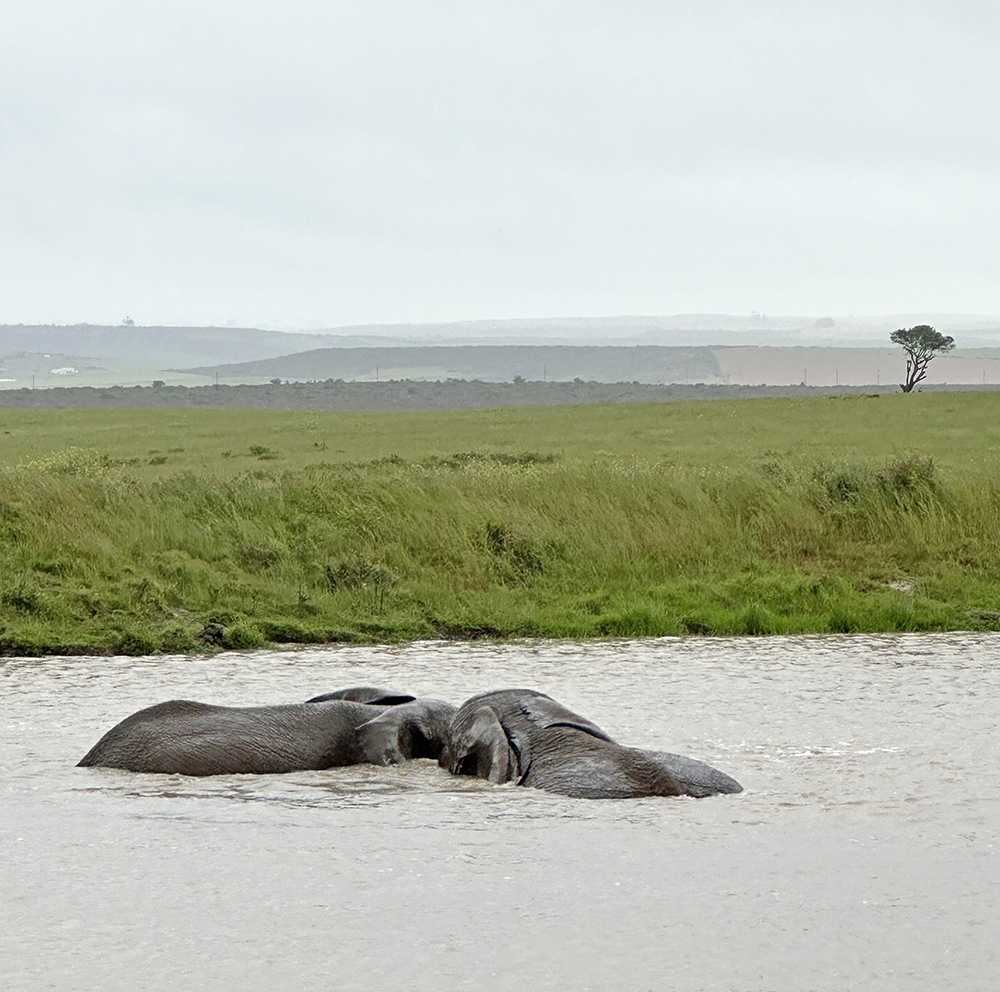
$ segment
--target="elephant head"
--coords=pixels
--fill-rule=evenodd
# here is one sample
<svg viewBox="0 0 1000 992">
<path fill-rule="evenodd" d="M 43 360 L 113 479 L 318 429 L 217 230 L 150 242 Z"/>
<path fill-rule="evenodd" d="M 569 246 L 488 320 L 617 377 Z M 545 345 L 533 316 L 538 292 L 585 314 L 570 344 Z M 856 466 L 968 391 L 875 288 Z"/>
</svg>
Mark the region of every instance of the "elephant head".
<svg viewBox="0 0 1000 992">
<path fill-rule="evenodd" d="M 701 762 L 681 756 L 626 747 L 615 743 L 602 729 L 542 693 L 523 689 L 494 691 L 472 698 L 460 707 L 454 718 L 439 763 L 454 774 L 474 775 L 497 783 L 512 782 L 566 795 L 587 798 L 619 798 L 654 795 L 669 796 L 683 795 L 700 796 L 742 790 L 735 780 Z"/>
<path fill-rule="evenodd" d="M 456 712 L 456 707 L 439 700 L 415 698 L 408 702 L 389 706 L 358 727 L 356 731 L 359 750 L 365 762 L 380 765 L 398 764 L 412 759 L 425 758 L 438 759 L 448 740 L 450 723 Z"/>
<path fill-rule="evenodd" d="M 546 731 L 563 728 L 606 741 L 612 740 L 602 730 L 590 721 L 576 714 L 549 697 L 532 689 L 494 691 L 471 699 L 457 711 L 451 725 L 448 742 L 439 761 L 454 774 L 478 776 L 497 783 L 514 782 L 520 785 L 532 764 L 532 751 Z"/>
</svg>

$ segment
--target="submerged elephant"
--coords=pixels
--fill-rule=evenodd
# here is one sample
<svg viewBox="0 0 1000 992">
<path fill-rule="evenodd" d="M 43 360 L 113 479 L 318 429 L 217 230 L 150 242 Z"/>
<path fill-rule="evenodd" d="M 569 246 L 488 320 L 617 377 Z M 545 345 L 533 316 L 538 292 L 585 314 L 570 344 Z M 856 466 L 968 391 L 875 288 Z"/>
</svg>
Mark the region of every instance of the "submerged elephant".
<svg viewBox="0 0 1000 992">
<path fill-rule="evenodd" d="M 136 712 L 108 731 L 80 762 L 79 766 L 106 766 L 137 771 L 205 775 L 232 773 L 275 773 L 367 763 L 386 765 L 421 757 L 438 758 L 447 739 L 449 723 L 456 710 L 451 704 L 360 686 L 320 696 L 302 704 L 236 708 L 182 700 L 167 701 Z"/>
<path fill-rule="evenodd" d="M 681 755 L 631 748 L 617 744 L 600 728 L 540 692 L 524 689 L 494 691 L 472 698 L 459 708 L 450 727 L 449 739 L 438 762 L 454 774 L 478 776 L 499 783 L 510 782 L 579 798 L 614 798 L 685 795 L 698 797 L 743 791 L 736 780 L 702 762 Z"/>
</svg>

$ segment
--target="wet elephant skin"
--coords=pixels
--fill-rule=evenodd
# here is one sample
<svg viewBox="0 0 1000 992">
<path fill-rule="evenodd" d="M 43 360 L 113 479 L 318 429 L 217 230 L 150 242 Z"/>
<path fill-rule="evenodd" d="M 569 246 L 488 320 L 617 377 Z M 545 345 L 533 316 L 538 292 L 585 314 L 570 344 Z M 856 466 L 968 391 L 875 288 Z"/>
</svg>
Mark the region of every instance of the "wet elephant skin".
<svg viewBox="0 0 1000 992">
<path fill-rule="evenodd" d="M 136 712 L 108 731 L 78 764 L 82 766 L 106 766 L 136 771 L 204 775 L 235 773 L 275 773 L 367 763 L 386 765 L 421 757 L 438 758 L 447 736 L 447 730 L 455 708 L 447 703 L 362 687 L 331 693 L 306 703 L 257 707 L 227 707 L 186 700 L 170 700 Z M 378 699 L 378 703 L 359 701 L 367 698 Z M 386 704 L 383 699 L 406 700 Z"/>
<path fill-rule="evenodd" d="M 743 791 L 733 778 L 702 762 L 681 755 L 626 747 L 614 742 L 601 728 L 541 693 L 527 689 L 498 690 L 472 698 L 461 706 L 453 719 L 447 743 L 438 762 L 454 774 L 474 775 L 499 783 L 510 782 L 565 795 L 584 798 L 615 798 L 687 795 L 697 797 Z"/>
</svg>

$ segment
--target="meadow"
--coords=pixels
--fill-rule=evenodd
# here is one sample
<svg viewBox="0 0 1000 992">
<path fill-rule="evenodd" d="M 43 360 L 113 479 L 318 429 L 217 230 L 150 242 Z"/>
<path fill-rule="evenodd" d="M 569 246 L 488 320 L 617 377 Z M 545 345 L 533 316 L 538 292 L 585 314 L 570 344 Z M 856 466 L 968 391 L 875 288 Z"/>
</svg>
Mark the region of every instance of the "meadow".
<svg viewBox="0 0 1000 992">
<path fill-rule="evenodd" d="M 1000 396 L 988 393 L 931 393 L 392 413 L 249 410 L 0 410 L 0 651 L 5 653 L 197 651 L 258 646 L 270 642 L 394 641 L 433 637 L 705 635 L 1000 628 Z"/>
</svg>

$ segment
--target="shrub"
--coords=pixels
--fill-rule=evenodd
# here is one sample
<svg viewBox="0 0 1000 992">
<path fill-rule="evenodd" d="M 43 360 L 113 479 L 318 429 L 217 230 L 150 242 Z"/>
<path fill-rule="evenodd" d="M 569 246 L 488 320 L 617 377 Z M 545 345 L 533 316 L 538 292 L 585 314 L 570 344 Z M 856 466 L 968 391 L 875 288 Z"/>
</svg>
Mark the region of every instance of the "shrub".
<svg viewBox="0 0 1000 992">
<path fill-rule="evenodd" d="M 356 557 L 352 559 L 343 560 L 334 566 L 328 564 L 324 571 L 326 585 L 332 591 L 343 589 L 357 589 L 369 586 L 384 586 L 393 584 L 394 578 L 388 570 L 361 557 Z"/>
</svg>

